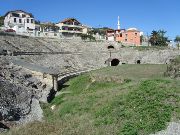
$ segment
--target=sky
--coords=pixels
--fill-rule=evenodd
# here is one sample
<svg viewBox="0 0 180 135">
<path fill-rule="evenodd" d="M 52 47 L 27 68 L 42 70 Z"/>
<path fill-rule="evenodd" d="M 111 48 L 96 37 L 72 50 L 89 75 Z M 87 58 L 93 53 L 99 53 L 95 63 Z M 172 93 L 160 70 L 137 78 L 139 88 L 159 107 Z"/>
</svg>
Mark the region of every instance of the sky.
<svg viewBox="0 0 180 135">
<path fill-rule="evenodd" d="M 126 28 L 135 27 L 144 32 L 144 35 L 150 35 L 153 30 L 157 30 L 162 29 L 167 31 L 166 36 L 173 40 L 176 35 L 180 35 L 180 0 L 0 0 L 0 15 L 4 15 L 7 11 L 14 10 L 23 10 L 29 12 L 33 14 L 36 20 L 43 22 L 52 22 L 56 23 L 66 18 L 73 17 L 77 19 L 82 23 L 92 27 L 107 27 L 117 29 L 117 19 L 119 15 L 120 17 L 121 28 Z"/>
</svg>

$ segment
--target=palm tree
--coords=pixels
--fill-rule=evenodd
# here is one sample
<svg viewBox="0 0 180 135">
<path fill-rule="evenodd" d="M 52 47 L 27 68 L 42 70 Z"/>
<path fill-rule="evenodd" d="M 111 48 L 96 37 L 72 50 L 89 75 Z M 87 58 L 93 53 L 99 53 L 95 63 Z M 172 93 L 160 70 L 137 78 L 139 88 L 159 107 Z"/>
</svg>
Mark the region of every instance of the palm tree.
<svg viewBox="0 0 180 135">
<path fill-rule="evenodd" d="M 153 30 L 151 34 L 151 36 L 149 40 L 149 42 L 150 42 L 152 46 L 168 46 L 167 41 L 168 43 L 168 38 L 166 37 L 165 36 L 166 31 L 162 30 L 157 31 Z"/>
<path fill-rule="evenodd" d="M 176 38 L 174 40 L 175 43 L 176 41 L 178 49 L 180 48 L 180 43 L 179 45 L 180 41 L 180 36 L 176 36 Z"/>
<path fill-rule="evenodd" d="M 158 41 L 159 35 L 157 31 L 153 30 L 151 34 L 151 36 L 149 40 L 149 41 L 151 44 L 152 45 L 157 45 Z"/>
</svg>

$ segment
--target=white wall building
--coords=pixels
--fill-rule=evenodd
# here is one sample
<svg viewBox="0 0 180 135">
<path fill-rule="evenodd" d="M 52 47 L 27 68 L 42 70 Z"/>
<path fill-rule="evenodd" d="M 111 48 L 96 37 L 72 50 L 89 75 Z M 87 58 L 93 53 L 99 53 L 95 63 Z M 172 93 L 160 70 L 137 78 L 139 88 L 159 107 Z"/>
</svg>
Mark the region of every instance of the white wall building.
<svg viewBox="0 0 180 135">
<path fill-rule="evenodd" d="M 20 10 L 16 10 L 14 11 L 10 11 L 5 14 L 4 25 L 6 29 L 11 29 L 15 30 L 17 34 L 26 34 L 24 33 L 31 35 L 31 34 L 34 35 L 35 33 L 35 23 L 34 16 L 30 13 L 25 12 L 25 11 Z"/>
<path fill-rule="evenodd" d="M 41 23 L 35 24 L 35 20 L 33 15 L 24 11 L 20 10 L 13 10 L 15 11 L 10 11 L 5 14 L 4 17 L 5 17 L 4 22 L 4 26 L 3 30 L 5 31 L 9 29 L 13 29 L 18 34 L 29 36 L 40 37 L 60 38 L 78 37 L 79 36 L 82 34 L 87 34 L 88 32 L 88 27 L 83 25 L 77 20 L 74 18 L 68 18 L 56 24 L 52 23 Z"/>
</svg>

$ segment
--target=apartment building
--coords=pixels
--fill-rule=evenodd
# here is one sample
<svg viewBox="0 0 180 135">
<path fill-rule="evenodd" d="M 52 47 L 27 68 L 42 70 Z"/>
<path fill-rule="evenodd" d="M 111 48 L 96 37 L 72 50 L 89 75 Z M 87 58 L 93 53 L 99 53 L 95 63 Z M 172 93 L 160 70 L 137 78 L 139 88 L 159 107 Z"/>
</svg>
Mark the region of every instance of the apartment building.
<svg viewBox="0 0 180 135">
<path fill-rule="evenodd" d="M 118 19 L 117 28 L 119 29 L 113 30 L 114 29 L 108 30 L 107 31 L 107 35 L 106 33 L 107 38 L 106 39 L 110 41 L 115 41 L 120 42 L 124 45 L 131 46 L 140 46 L 141 42 L 140 44 L 140 37 L 142 32 L 141 32 L 136 28 L 130 28 L 126 30 L 127 29 L 121 29 L 120 26 L 120 20 L 118 15 Z"/>
<path fill-rule="evenodd" d="M 12 29 L 16 31 L 16 33 L 21 34 L 25 33 L 34 34 L 35 32 L 35 23 L 34 16 L 30 13 L 25 12 L 25 11 L 20 10 L 16 10 L 14 11 L 10 11 L 6 13 L 4 17 L 5 17 L 4 22 L 4 27 L 7 29 Z"/>
<path fill-rule="evenodd" d="M 60 27 L 59 28 L 59 32 L 62 33 L 62 36 L 69 37 L 78 36 L 82 34 L 87 34 L 88 29 L 87 27 L 82 25 L 77 19 L 73 18 L 68 18 L 66 19 L 65 19 L 62 21 L 56 24 L 56 26 Z"/>
<path fill-rule="evenodd" d="M 125 43 L 123 44 L 134 46 L 139 46 L 140 44 L 140 31 L 136 28 L 130 28 L 126 30 L 125 29 L 117 30 L 115 32 L 115 41 Z"/>
</svg>

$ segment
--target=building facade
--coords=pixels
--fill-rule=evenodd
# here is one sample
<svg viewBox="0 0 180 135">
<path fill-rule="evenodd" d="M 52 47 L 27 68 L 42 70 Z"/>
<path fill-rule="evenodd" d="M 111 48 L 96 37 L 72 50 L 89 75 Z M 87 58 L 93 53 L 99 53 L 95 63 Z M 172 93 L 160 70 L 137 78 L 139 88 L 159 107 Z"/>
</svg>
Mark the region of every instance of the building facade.
<svg viewBox="0 0 180 135">
<path fill-rule="evenodd" d="M 108 29 L 106 32 L 106 40 L 111 41 L 115 41 L 115 30 L 111 29 Z"/>
<path fill-rule="evenodd" d="M 107 30 L 107 35 L 106 33 L 107 38 L 106 39 L 110 41 L 115 41 L 120 42 L 124 45 L 135 46 L 140 46 L 141 44 L 140 40 L 141 32 L 136 28 L 130 28 L 126 30 L 127 29 L 121 29 L 120 26 L 120 20 L 118 15 L 118 17 L 117 30 L 112 30 L 114 29 Z"/>
<path fill-rule="evenodd" d="M 20 10 L 16 10 L 14 11 L 10 11 L 6 13 L 4 17 L 5 17 L 4 22 L 4 27 L 7 29 L 12 29 L 16 31 L 16 33 L 21 34 L 25 33 L 34 34 L 35 32 L 35 23 L 34 16 L 30 13 L 25 12 L 25 11 Z"/>
<path fill-rule="evenodd" d="M 141 42 L 140 44 L 140 31 L 139 31 L 135 28 L 130 28 L 126 30 L 125 29 L 119 30 L 115 30 L 115 39 L 117 42 L 121 42 L 127 45 L 136 46 L 140 46 Z"/>
<path fill-rule="evenodd" d="M 60 27 L 59 28 L 59 32 L 62 33 L 62 36 L 69 37 L 78 36 L 82 34 L 87 34 L 88 28 L 82 25 L 77 19 L 73 18 L 68 18 L 56 24 L 56 26 Z"/>
</svg>

